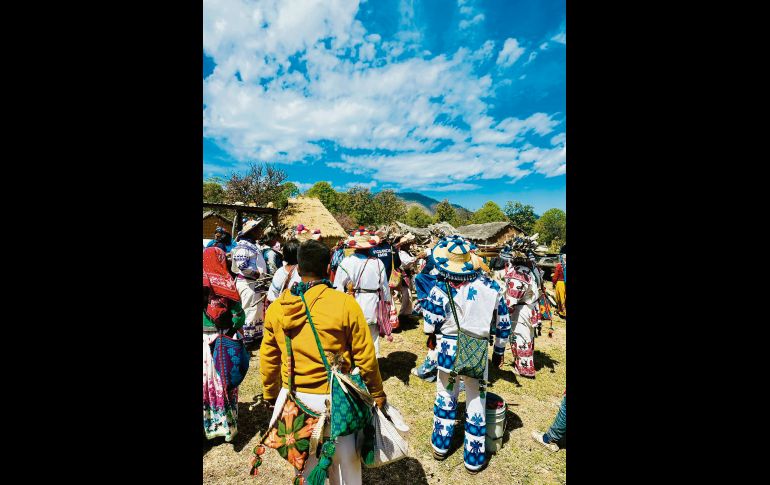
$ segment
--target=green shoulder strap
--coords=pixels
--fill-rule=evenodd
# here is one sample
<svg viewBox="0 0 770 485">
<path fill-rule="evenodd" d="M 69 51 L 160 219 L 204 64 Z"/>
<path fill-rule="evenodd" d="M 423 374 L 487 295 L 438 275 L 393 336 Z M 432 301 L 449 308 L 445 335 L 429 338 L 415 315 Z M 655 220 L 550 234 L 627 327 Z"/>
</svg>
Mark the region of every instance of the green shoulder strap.
<svg viewBox="0 0 770 485">
<path fill-rule="evenodd" d="M 456 312 L 454 301 L 452 296 L 451 289 L 449 282 L 445 281 L 447 293 L 450 303 L 451 310 L 457 325 L 458 329 L 458 333 L 462 333 L 465 334 L 460 326 L 459 319 Z"/>
</svg>

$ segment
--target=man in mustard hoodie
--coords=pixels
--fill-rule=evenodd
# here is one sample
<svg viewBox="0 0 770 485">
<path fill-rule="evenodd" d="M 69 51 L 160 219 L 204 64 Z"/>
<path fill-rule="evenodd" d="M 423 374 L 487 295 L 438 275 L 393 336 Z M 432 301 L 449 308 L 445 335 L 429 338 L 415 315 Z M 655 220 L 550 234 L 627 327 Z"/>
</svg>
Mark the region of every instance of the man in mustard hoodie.
<svg viewBox="0 0 770 485">
<path fill-rule="evenodd" d="M 331 356 L 343 352 L 346 361 L 358 367 L 368 389 L 378 406 L 382 407 L 386 400 L 373 342 L 364 314 L 354 297 L 329 287 L 326 272 L 331 253 L 326 246 L 314 240 L 308 240 L 300 245 L 298 252 L 298 271 L 303 283 L 311 285 L 304 295 L 324 350 L 331 362 Z M 326 371 L 311 328 L 307 323 L 305 308 L 301 298 L 286 290 L 268 308 L 265 318 L 263 342 L 260 351 L 260 367 L 264 399 L 274 404 L 282 388 L 287 386 L 288 379 L 285 331 L 290 335 L 294 362 L 294 382 L 297 397 L 316 412 L 323 412 L 330 392 Z M 361 485 L 361 462 L 356 450 L 355 435 L 339 437 L 329 474 L 330 484 Z M 317 457 L 308 455 L 303 474 L 306 478 L 317 462 Z"/>
</svg>

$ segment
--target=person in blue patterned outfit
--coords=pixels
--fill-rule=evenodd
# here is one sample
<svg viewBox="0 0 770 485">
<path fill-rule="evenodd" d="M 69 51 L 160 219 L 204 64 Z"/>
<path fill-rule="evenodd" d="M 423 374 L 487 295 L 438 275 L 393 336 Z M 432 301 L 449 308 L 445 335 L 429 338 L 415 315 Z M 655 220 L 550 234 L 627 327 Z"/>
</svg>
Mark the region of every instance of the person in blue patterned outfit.
<svg viewBox="0 0 770 485">
<path fill-rule="evenodd" d="M 241 298 L 241 302 L 246 315 L 246 321 L 243 327 L 244 342 L 247 346 L 262 338 L 264 317 L 264 309 L 267 285 L 262 285 L 259 280 L 268 275 L 267 266 L 263 256 L 262 251 L 257 242 L 262 235 L 262 230 L 260 226 L 262 219 L 248 221 L 236 237 L 237 245 L 232 251 L 232 272 L 237 273 L 236 286 Z"/>
<path fill-rule="evenodd" d="M 493 315 L 498 311 L 494 321 L 496 337 L 507 340 L 511 330 L 510 318 L 500 285 L 479 271 L 481 267 L 480 260 L 472 251 L 472 245 L 459 236 L 450 236 L 440 240 L 432 252 L 438 272 L 436 285 L 431 288 L 428 298 L 423 302 L 424 330 L 426 334 L 440 333 L 437 338 L 437 392 L 434 404 L 434 430 L 431 437 L 434 459 L 441 460 L 446 458 L 455 427 L 457 416 L 457 404 L 460 386 L 451 384 L 450 377 L 457 349 L 458 327 L 465 333 L 478 338 L 489 339 Z M 477 474 L 486 464 L 485 447 L 486 424 L 485 417 L 487 368 L 482 380 L 464 376 L 466 403 L 464 458 L 465 468 L 471 474 Z M 457 321 L 452 312 L 447 292 L 447 282 L 449 287 L 457 315 Z"/>
<path fill-rule="evenodd" d="M 422 314 L 422 304 L 428 297 L 431 289 L 436 283 L 438 272 L 435 266 L 435 262 L 432 255 L 432 251 L 428 250 L 424 254 L 418 255 L 418 259 L 424 257 L 426 263 L 421 272 L 414 277 L 414 283 L 417 300 L 415 309 Z M 438 350 L 436 346 L 437 335 L 434 333 L 428 336 L 428 340 L 426 344 L 429 350 L 422 364 L 412 369 L 410 373 L 428 382 L 435 381 L 437 374 L 437 356 Z"/>
</svg>

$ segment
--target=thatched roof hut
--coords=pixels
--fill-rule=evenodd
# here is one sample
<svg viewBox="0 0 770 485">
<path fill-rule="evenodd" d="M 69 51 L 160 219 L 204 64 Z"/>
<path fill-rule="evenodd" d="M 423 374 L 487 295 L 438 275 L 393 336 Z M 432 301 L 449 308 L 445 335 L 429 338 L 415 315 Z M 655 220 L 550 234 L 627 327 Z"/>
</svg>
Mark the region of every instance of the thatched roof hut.
<svg viewBox="0 0 770 485">
<path fill-rule="evenodd" d="M 489 222 L 491 223 L 473 224 L 458 227 L 457 231 L 465 237 L 478 245 L 493 246 L 501 246 L 514 237 L 523 233 L 523 231 L 509 222 Z"/>
<path fill-rule="evenodd" d="M 392 238 L 396 235 L 403 235 L 410 233 L 414 235 L 418 244 L 424 242 L 428 242 L 430 239 L 430 231 L 426 228 L 417 228 L 397 221 L 390 224 L 381 226 L 377 228 L 377 233 L 384 233 L 388 237 Z"/>
<path fill-rule="evenodd" d="M 464 237 L 463 232 L 458 228 L 454 227 L 446 221 L 428 225 L 428 229 L 432 235 L 440 236 L 460 235 Z"/>
<path fill-rule="evenodd" d="M 286 240 L 295 237 L 295 229 L 301 223 L 311 232 L 316 229 L 321 229 L 321 242 L 332 248 L 339 240 L 348 236 L 346 232 L 318 198 L 309 197 L 289 198 L 287 207 L 280 212 L 278 219 L 283 232 L 282 237 Z M 311 234 L 296 236 L 300 241 L 309 239 Z"/>
</svg>

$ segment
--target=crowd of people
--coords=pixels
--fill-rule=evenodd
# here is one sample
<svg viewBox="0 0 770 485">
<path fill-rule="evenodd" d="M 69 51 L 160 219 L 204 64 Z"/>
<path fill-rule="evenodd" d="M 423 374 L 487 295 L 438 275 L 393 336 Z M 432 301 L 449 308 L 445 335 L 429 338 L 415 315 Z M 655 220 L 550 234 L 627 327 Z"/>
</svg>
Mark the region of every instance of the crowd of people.
<svg viewBox="0 0 770 485">
<path fill-rule="evenodd" d="M 355 419 L 336 415 L 335 387 L 344 380 L 378 409 L 389 409 L 379 369 L 381 351 L 404 320 L 421 318 L 427 339 L 425 360 L 410 372 L 419 378 L 436 384 L 431 443 L 435 460 L 446 459 L 458 419 L 459 391 L 466 391 L 463 458 L 467 472 L 477 474 L 489 463 L 485 448 L 488 351 L 492 345 L 492 366 L 502 368 L 506 347 L 510 344 L 515 375 L 535 379 L 534 348 L 544 322 L 553 318 L 542 272 L 535 262 L 535 244 L 532 238 L 515 238 L 490 259 L 479 256 L 477 246 L 458 235 L 434 236 L 427 247 L 415 249 L 413 234 L 389 234 L 360 227 L 331 249 L 320 241 L 320 230 L 309 235 L 304 225 L 296 228 L 295 237 L 282 243 L 265 238 L 261 219 L 246 221 L 232 246 L 230 234 L 220 227 L 203 254 L 203 309 L 204 433 L 207 438 L 223 437 L 229 443 L 237 434 L 238 386 L 248 370 L 250 351 L 258 349 L 263 404 L 274 407 L 271 422 L 252 459 L 252 474 L 257 474 L 266 448 L 275 448 L 296 470 L 295 484 L 310 483 L 361 484 L 361 462 L 368 463 L 359 441 L 363 434 L 335 432 L 335 425 Z M 549 431 L 532 431 L 532 439 L 555 452 L 566 437 L 566 397 Z M 557 314 L 566 319 L 566 245 L 552 276 Z"/>
</svg>

